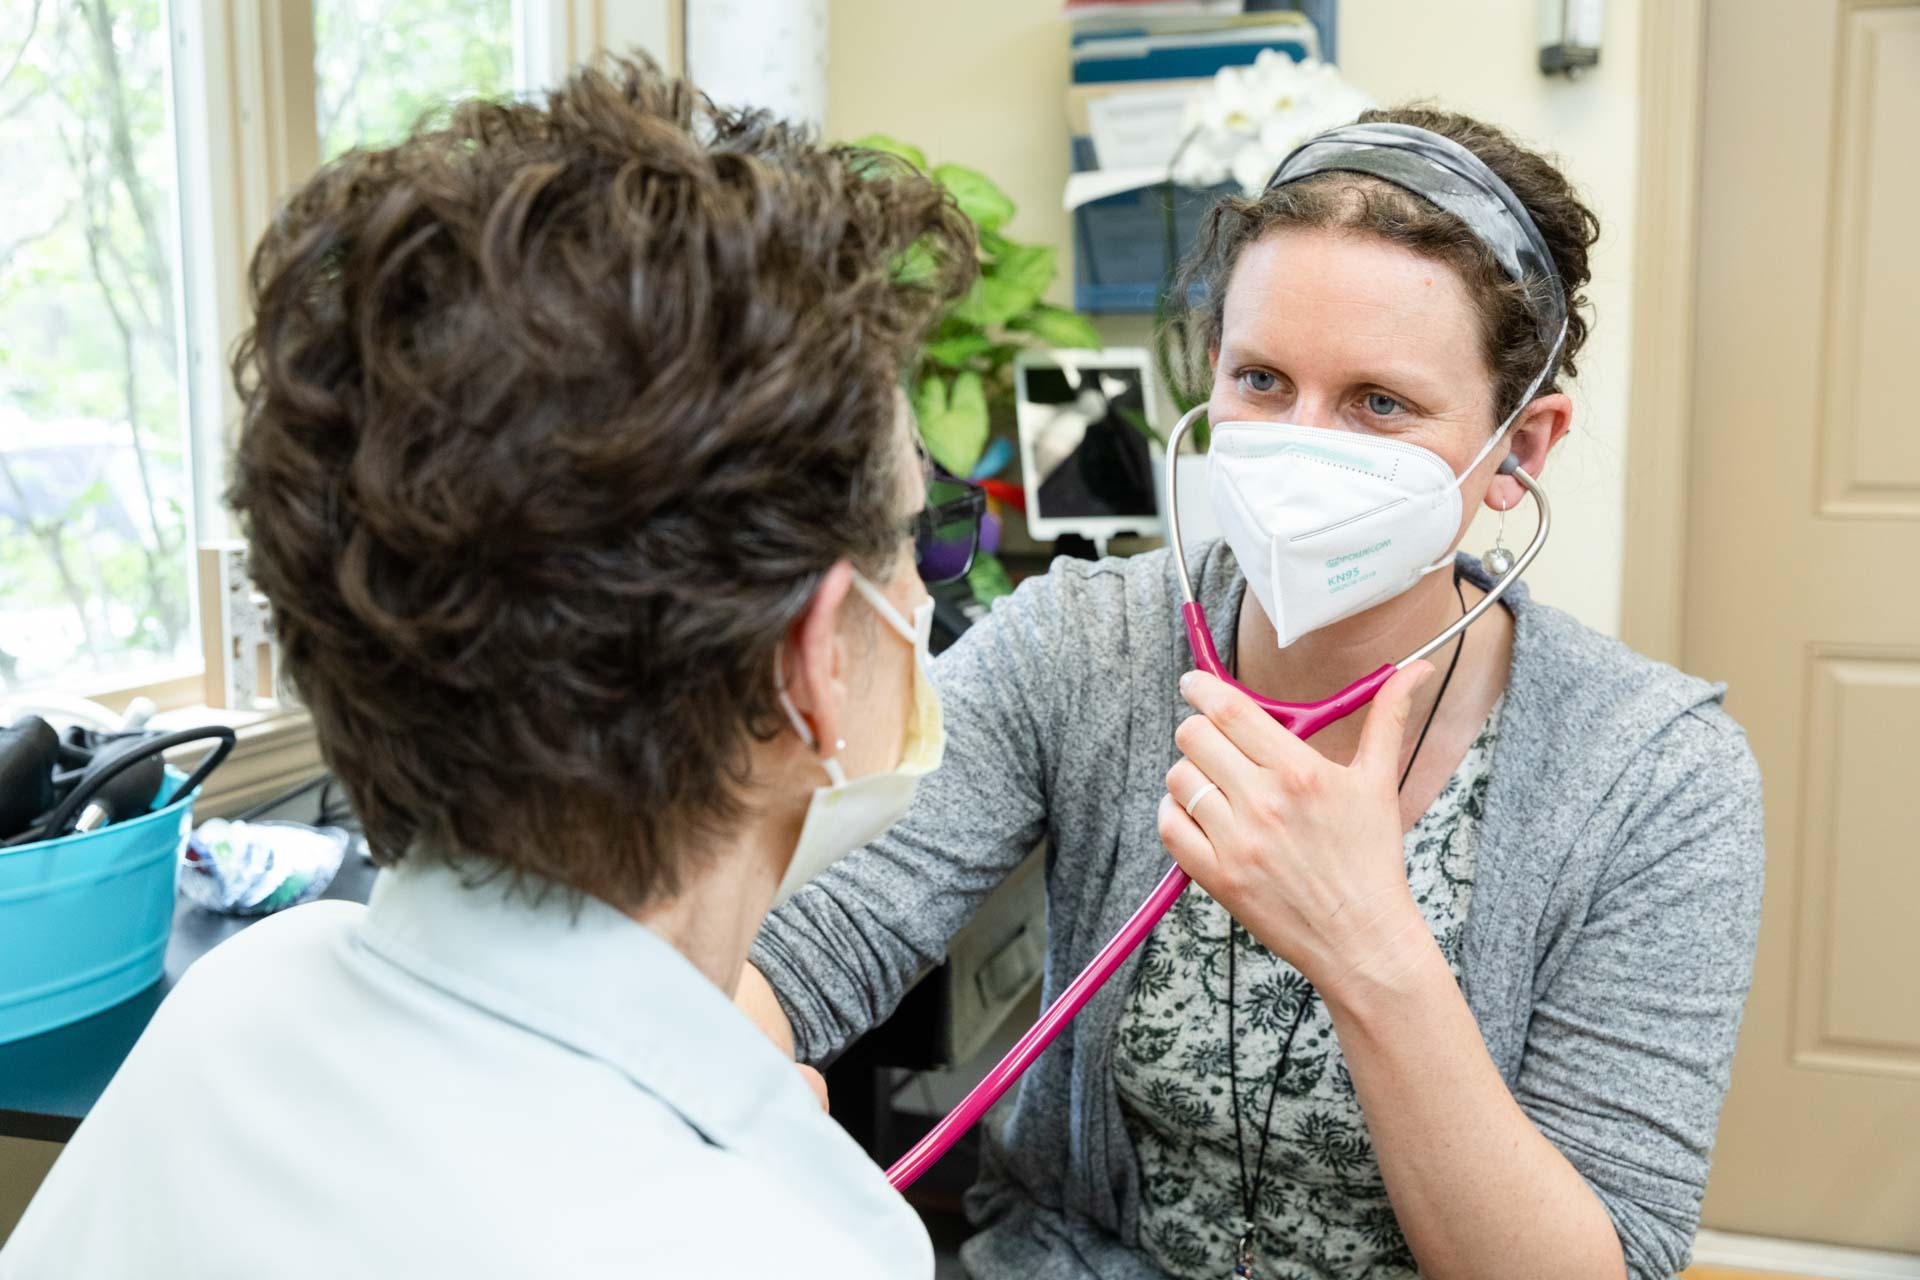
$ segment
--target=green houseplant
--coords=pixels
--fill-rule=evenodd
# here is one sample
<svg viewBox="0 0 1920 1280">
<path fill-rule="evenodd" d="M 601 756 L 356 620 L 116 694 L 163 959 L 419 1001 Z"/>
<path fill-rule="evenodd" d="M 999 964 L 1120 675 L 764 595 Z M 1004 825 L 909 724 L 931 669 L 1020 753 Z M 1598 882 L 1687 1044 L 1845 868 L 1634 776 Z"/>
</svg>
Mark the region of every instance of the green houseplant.
<svg viewBox="0 0 1920 1280">
<path fill-rule="evenodd" d="M 1012 364 L 1017 353 L 1028 349 L 1101 347 L 1101 338 L 1091 323 L 1077 312 L 1042 301 L 1059 270 L 1055 248 L 1021 243 L 1001 233 L 1016 211 L 1013 201 L 983 173 L 954 163 L 930 166 L 920 149 L 884 135 L 870 135 L 852 145 L 896 156 L 938 180 L 977 229 L 980 272 L 967 294 L 946 306 L 910 376 L 911 397 L 927 453 L 947 472 L 963 479 L 981 479 L 1001 468 L 986 459 L 994 422 L 1010 419 L 1014 395 Z M 976 598 L 985 603 L 1011 590 L 1007 573 L 996 557 L 983 551 L 968 578 Z"/>
</svg>

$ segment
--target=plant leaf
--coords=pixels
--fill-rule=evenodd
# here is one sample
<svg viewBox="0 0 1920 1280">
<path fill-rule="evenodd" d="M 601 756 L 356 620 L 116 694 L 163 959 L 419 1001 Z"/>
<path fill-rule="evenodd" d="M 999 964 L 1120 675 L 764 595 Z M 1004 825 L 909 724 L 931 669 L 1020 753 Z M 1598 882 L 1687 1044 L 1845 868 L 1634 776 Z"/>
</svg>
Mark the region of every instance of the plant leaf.
<svg viewBox="0 0 1920 1280">
<path fill-rule="evenodd" d="M 992 553 L 978 552 L 967 576 L 968 584 L 976 600 L 984 605 L 990 605 L 996 599 L 1011 594 L 1013 585 L 1004 564 Z"/>
<path fill-rule="evenodd" d="M 970 474 L 983 453 L 988 436 L 989 418 L 982 380 L 977 372 L 969 370 L 958 373 L 950 385 L 942 374 L 929 374 L 920 381 L 913 398 L 921 436 L 933 460 L 953 475 L 964 476 Z"/>
<path fill-rule="evenodd" d="M 987 355 L 989 373 L 997 373 L 1007 367 L 1021 351 L 1028 349 L 1022 344 L 1003 342 L 994 345 Z M 1007 394 L 1012 395 L 1010 389 Z"/>
<path fill-rule="evenodd" d="M 912 145 L 886 135 L 875 133 L 861 138 L 849 145 L 859 148 L 896 156 L 905 160 L 916 168 L 925 171 L 928 167 L 924 153 Z"/>
<path fill-rule="evenodd" d="M 929 374 L 922 378 L 912 392 L 912 404 L 924 437 L 926 423 L 944 415 L 949 401 L 948 388 L 944 378 L 936 374 Z"/>
<path fill-rule="evenodd" d="M 932 341 L 924 349 L 924 354 L 927 359 L 946 368 L 957 369 L 966 367 L 970 361 L 991 351 L 995 344 L 985 334 L 975 330 L 964 330 L 953 336 Z"/>
<path fill-rule="evenodd" d="M 969 287 L 967 293 L 949 305 L 943 324 L 956 324 L 974 331 L 983 330 L 989 322 L 990 309 L 987 297 L 986 277 L 976 275 Z"/>
<path fill-rule="evenodd" d="M 997 257 L 1017 246 L 1013 242 L 997 232 L 984 230 L 979 233 L 978 239 L 980 251 L 990 256 Z"/>
<path fill-rule="evenodd" d="M 948 314 L 941 317 L 928 341 L 941 341 L 981 332 L 976 326 Z"/>
<path fill-rule="evenodd" d="M 982 278 L 985 324 L 1004 324 L 1033 307 L 1053 281 L 1056 269 L 1056 252 L 1049 246 L 1012 245 L 984 271 Z"/>
<path fill-rule="evenodd" d="M 995 231 L 1011 219 L 1015 212 L 1015 206 L 1011 199 L 983 174 L 963 166 L 944 164 L 934 169 L 933 175 L 955 199 L 961 210 L 983 232 Z"/>
<path fill-rule="evenodd" d="M 1009 320 L 1007 328 L 1029 333 L 1050 347 L 1068 349 L 1098 349 L 1104 345 L 1099 333 L 1090 320 L 1074 311 L 1042 302 Z"/>
</svg>

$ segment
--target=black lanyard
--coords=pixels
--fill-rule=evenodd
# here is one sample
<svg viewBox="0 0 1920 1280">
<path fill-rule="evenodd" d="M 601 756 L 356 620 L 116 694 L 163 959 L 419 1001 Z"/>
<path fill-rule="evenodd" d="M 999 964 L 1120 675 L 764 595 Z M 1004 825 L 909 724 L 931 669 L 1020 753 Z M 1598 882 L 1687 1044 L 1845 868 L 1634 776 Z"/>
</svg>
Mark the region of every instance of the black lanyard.
<svg viewBox="0 0 1920 1280">
<path fill-rule="evenodd" d="M 1280 1082 L 1284 1076 L 1295 1038 L 1317 996 L 1310 986 L 1302 996 L 1285 1037 L 1271 1077 L 1260 1142 L 1251 1180 L 1247 1172 L 1237 1082 L 1237 1068 L 1235 931 L 1239 928 L 1229 913 L 1227 935 L 1229 1085 L 1243 1222 L 1233 1274 L 1236 1280 L 1251 1280 L 1254 1274 L 1258 1202 L 1271 1135 L 1271 1120 Z M 1403 791 L 1456 669 L 1464 646 L 1464 630 L 1456 641 L 1453 654 L 1398 786 Z M 1228 671 L 1237 676 L 1237 618 L 1228 658 Z M 1453 579 L 1463 616 L 1466 610 L 1460 575 L 1456 567 Z"/>
</svg>

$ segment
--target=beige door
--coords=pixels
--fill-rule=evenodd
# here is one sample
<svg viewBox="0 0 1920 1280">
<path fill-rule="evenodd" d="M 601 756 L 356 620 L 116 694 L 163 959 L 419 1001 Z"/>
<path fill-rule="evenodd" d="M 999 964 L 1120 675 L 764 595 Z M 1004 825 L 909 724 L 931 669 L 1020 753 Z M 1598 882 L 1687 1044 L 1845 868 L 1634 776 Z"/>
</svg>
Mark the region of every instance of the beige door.
<svg viewBox="0 0 1920 1280">
<path fill-rule="evenodd" d="M 1766 781 L 1768 876 L 1758 966 L 1706 1201 L 1706 1224 L 1726 1230 L 1920 1252 L 1920 0 L 1710 0 L 1707 11 L 1699 162 L 1698 266 L 1683 632 L 1684 666 L 1730 685 L 1729 707 L 1750 733 Z"/>
</svg>

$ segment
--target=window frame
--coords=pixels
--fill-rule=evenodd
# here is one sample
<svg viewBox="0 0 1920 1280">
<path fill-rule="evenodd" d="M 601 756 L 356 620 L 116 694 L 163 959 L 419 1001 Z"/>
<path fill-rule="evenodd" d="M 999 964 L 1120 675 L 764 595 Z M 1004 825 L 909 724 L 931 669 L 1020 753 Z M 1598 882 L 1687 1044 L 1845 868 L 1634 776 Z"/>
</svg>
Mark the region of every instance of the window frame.
<svg viewBox="0 0 1920 1280">
<path fill-rule="evenodd" d="M 241 411 L 229 372 L 229 355 L 248 321 L 247 265 L 278 204 L 316 169 L 319 160 L 313 0 L 167 0 L 168 92 L 176 162 L 174 203 L 181 261 L 175 304 L 190 471 L 188 587 L 198 633 L 198 547 L 238 533 L 223 500 Z M 204 656 L 179 664 L 52 686 L 50 692 L 85 697 L 118 712 L 142 696 L 159 708 L 158 724 L 226 723 L 237 729 L 238 747 L 203 790 L 197 806 L 203 815 L 228 815 L 309 777 L 323 765 L 309 715 L 296 705 L 269 712 L 207 708 Z M 524 94 L 561 81 L 569 69 L 604 50 L 646 49 L 672 72 L 683 68 L 684 0 L 513 0 L 516 91 Z"/>
<path fill-rule="evenodd" d="M 189 598 L 198 613 L 198 546 L 237 533 L 224 502 L 228 466 L 241 415 L 227 360 L 248 319 L 247 264 L 278 203 L 316 169 L 319 156 L 312 0 L 168 0 L 169 84 L 177 172 L 175 196 L 182 265 L 176 302 L 191 474 Z M 55 692 L 84 696 L 118 711 L 141 696 L 157 704 L 161 723 L 228 723 L 238 731 L 239 745 L 201 793 L 197 808 L 207 816 L 233 813 L 312 775 L 322 764 L 310 717 L 296 705 L 270 713 L 206 708 L 204 658 L 117 683 L 109 679 L 81 688 L 55 686 Z M 646 48 L 670 71 L 683 68 L 683 0 L 513 0 L 516 90 L 525 93 L 562 80 L 568 69 L 606 49 Z"/>
<path fill-rule="evenodd" d="M 190 483 L 188 595 L 198 629 L 198 547 L 237 534 L 224 500 L 228 468 L 241 411 L 229 372 L 229 356 L 249 320 L 246 267 L 279 202 L 317 169 L 319 159 L 313 0 L 166 0 L 169 95 L 176 167 L 174 199 L 181 265 L 175 305 L 180 337 L 178 365 L 186 411 Z M 605 49 L 646 48 L 670 68 L 680 67 L 683 0 L 512 0 L 516 92 L 527 94 L 559 82 L 571 67 Z M 119 709 L 138 697 L 147 697 L 165 712 L 204 707 L 203 656 L 183 663 L 57 688 Z"/>
</svg>

